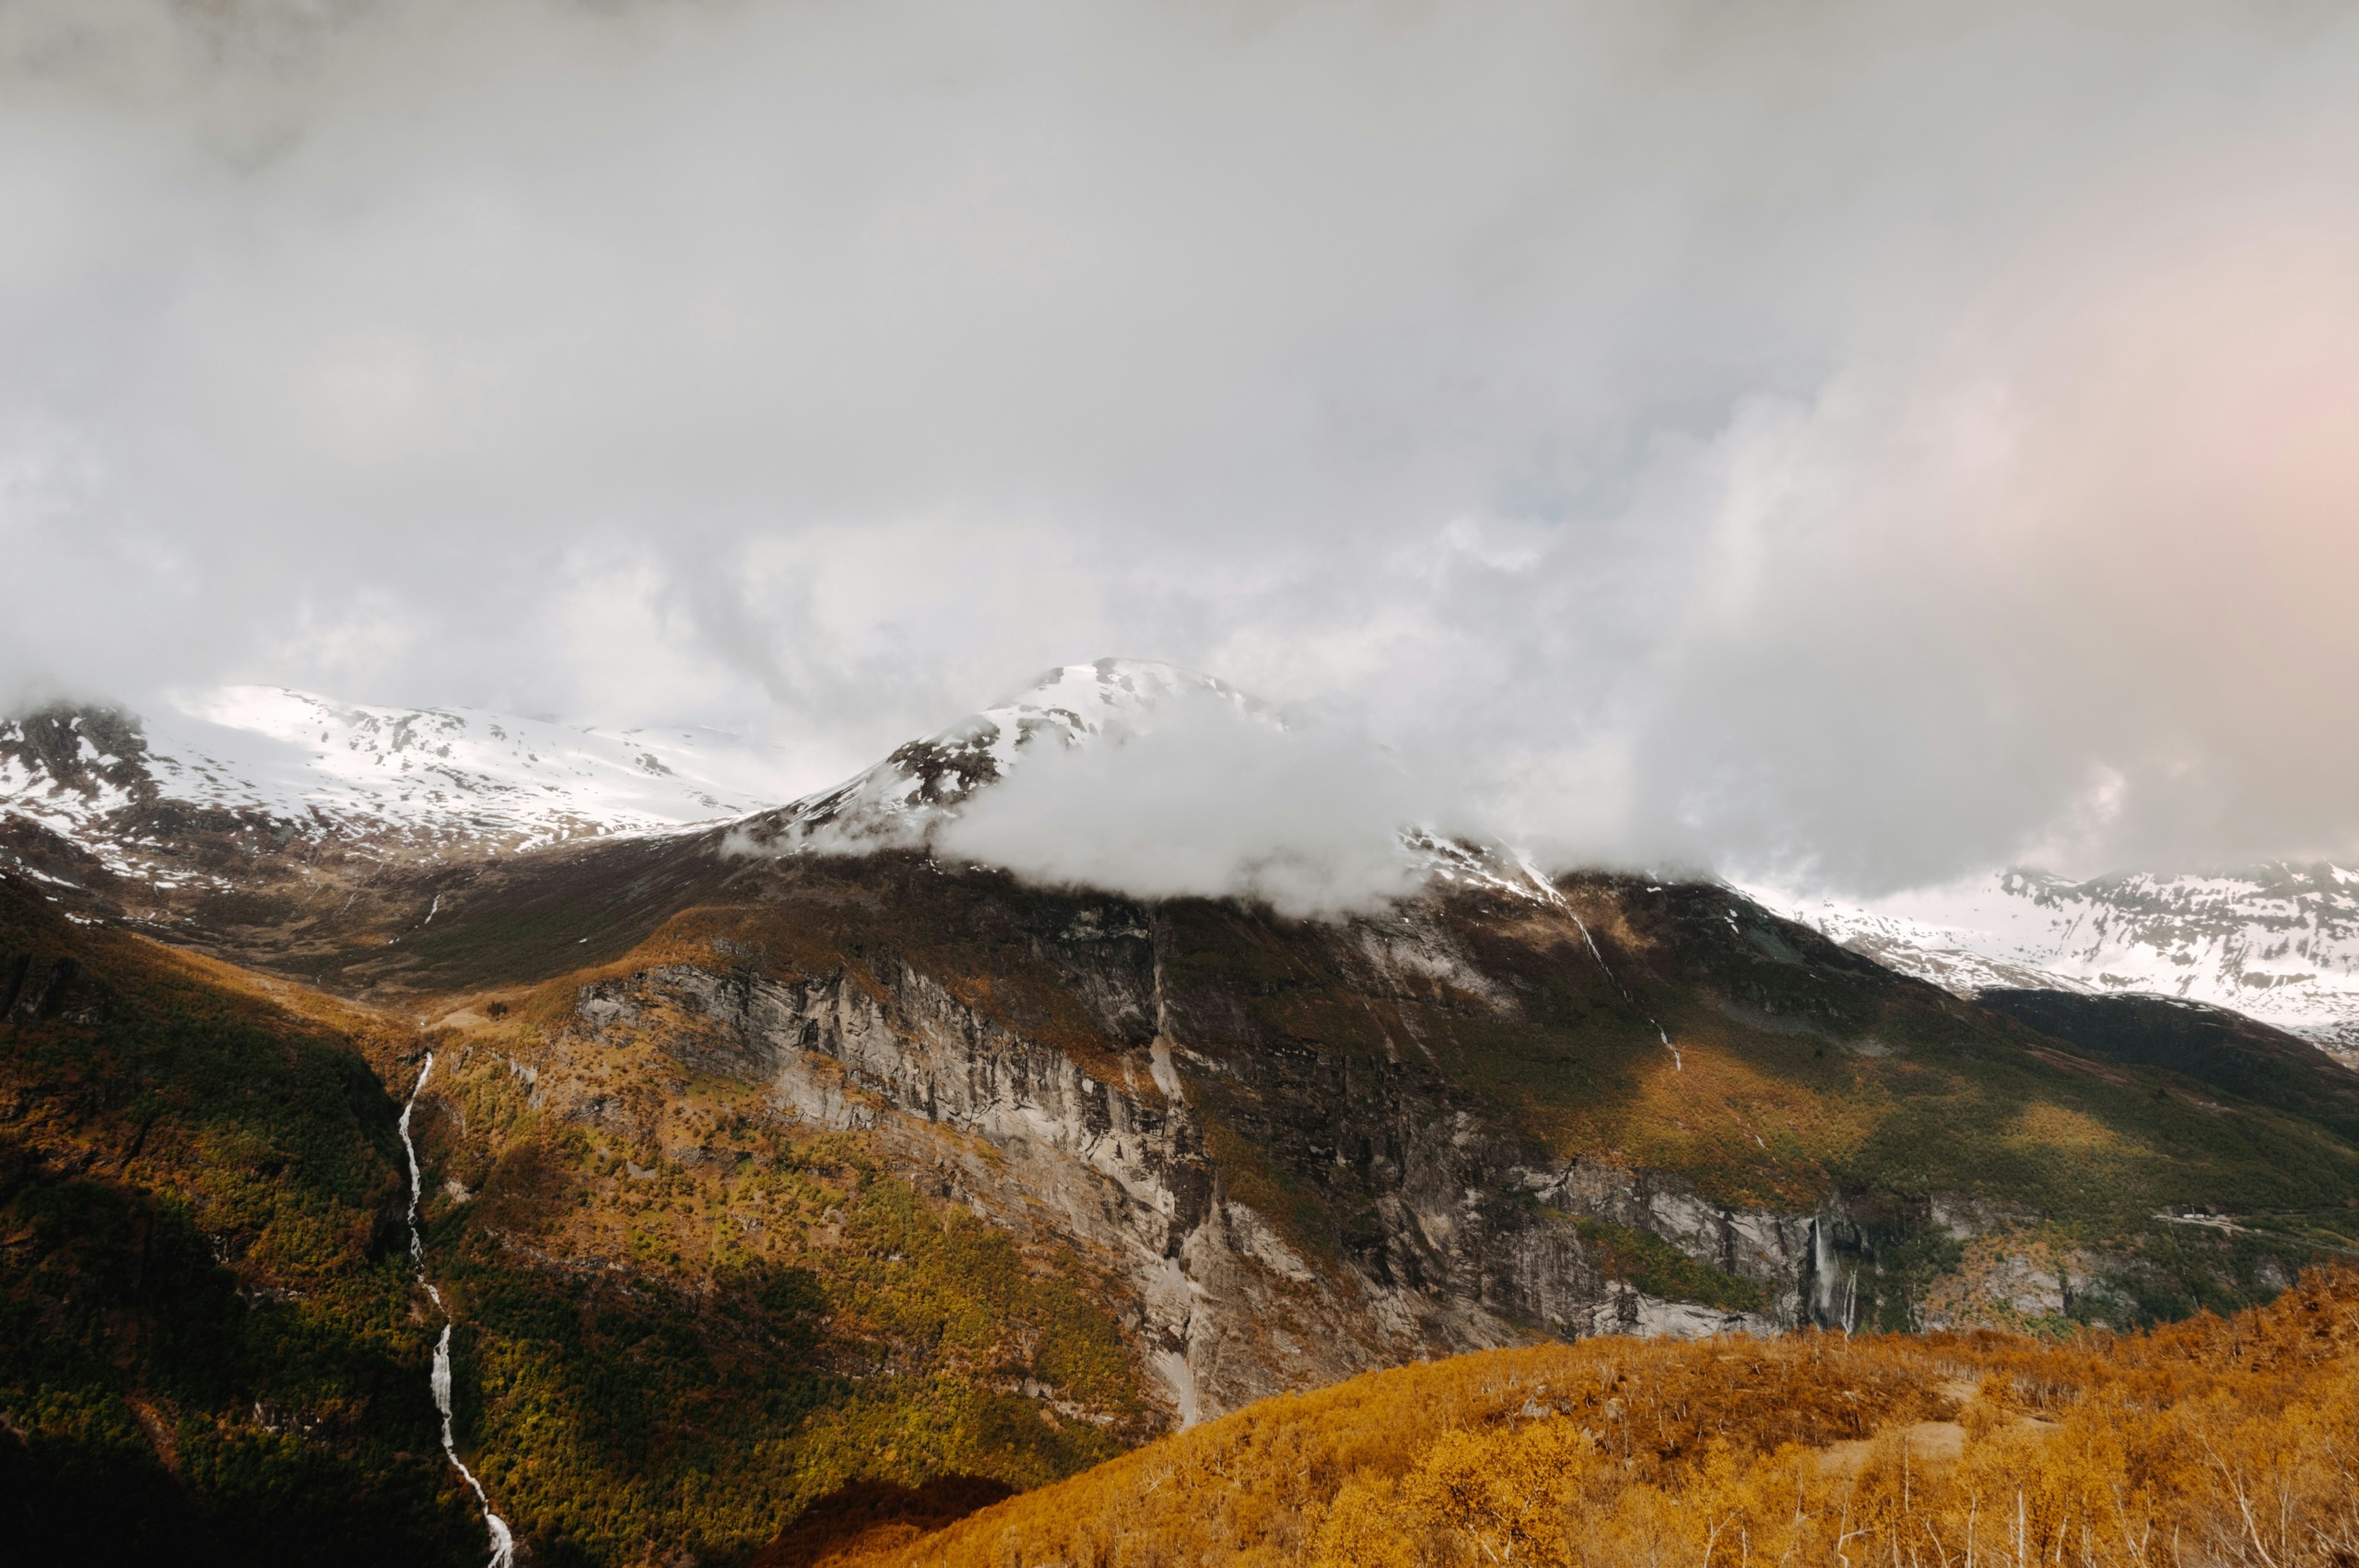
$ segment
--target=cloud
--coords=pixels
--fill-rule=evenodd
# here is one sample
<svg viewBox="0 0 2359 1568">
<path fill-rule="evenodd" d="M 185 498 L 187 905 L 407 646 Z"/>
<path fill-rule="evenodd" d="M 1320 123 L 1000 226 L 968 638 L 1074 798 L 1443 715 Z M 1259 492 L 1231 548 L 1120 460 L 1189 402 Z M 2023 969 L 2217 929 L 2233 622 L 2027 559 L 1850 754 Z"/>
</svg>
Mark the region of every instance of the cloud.
<svg viewBox="0 0 2359 1568">
<path fill-rule="evenodd" d="M 1429 819 L 1436 804 L 1400 760 L 1337 727 L 1311 721 L 1283 722 L 1266 711 L 1245 708 L 1219 692 L 1187 688 L 1165 698 L 1144 725 L 1113 724 L 1093 743 L 1070 748 L 1035 747 L 1003 779 L 982 790 L 933 837 L 936 854 L 1004 866 L 1042 883 L 1118 889 L 1143 897 L 1244 895 L 1296 919 L 1368 908 L 1414 891 L 1424 874 L 1401 843 L 1402 831 Z"/>
<path fill-rule="evenodd" d="M 1571 860 L 1696 860 L 1879 889 L 2033 854 L 2073 869 L 2359 848 L 2352 445 L 2359 21 L 2340 6 L 1637 4 L 1221 6 L 893 0 L 875 5 L 29 0 L 0 9 L 0 697 L 274 680 L 366 699 L 748 728 L 792 746 L 817 788 L 1044 665 L 1133 650 L 1216 672 L 1417 762 L 1420 792 Z"/>
<path fill-rule="evenodd" d="M 2358 824 L 2347 803 L 2359 773 L 2359 627 L 2340 608 L 2359 567 L 2359 227 L 2348 213 L 2222 202 L 2218 232 L 2181 237 L 2122 216 L 1991 292 L 1939 351 L 1888 380 L 1839 380 L 1811 404 L 1756 404 L 1715 443 L 1716 531 L 1645 719 L 1631 725 L 1636 775 L 1677 783 L 1649 798 L 1645 815 L 1659 837 L 1801 860 L 1851 884 L 1904 883 L 2025 853 L 2086 868 L 2351 850 Z"/>
</svg>

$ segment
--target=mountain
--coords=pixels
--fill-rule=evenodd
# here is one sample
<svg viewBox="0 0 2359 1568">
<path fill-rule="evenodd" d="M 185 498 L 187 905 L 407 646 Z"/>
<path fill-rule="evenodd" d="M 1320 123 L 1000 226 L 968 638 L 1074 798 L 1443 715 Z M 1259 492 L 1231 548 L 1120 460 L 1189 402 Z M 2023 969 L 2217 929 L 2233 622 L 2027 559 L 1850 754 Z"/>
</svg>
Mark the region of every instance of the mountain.
<svg viewBox="0 0 2359 1568">
<path fill-rule="evenodd" d="M 825 1498 L 854 1522 L 906 1492 L 938 1516 L 1002 1488 L 1030 1490 L 1262 1398 L 1426 1358 L 1602 1335 L 2141 1325 L 2269 1300 L 2314 1258 L 2359 1247 L 2359 1147 L 2267 1061 L 2232 1086 L 2241 1040 L 2183 1041 L 2167 1060 L 2036 1027 L 1886 967 L 1719 884 L 1535 871 L 1493 848 L 1411 833 L 1401 849 L 1435 873 L 1407 896 L 1353 913 L 1297 919 L 1252 900 L 1046 886 L 931 848 L 935 830 L 1050 753 L 1149 733 L 1174 699 L 1280 727 L 1242 694 L 1167 668 L 1113 661 L 1052 673 L 1036 691 L 908 746 L 837 790 L 706 826 L 402 855 L 258 813 L 229 831 L 147 817 L 142 852 L 200 860 L 219 888 L 158 895 L 132 861 L 32 822 L 12 832 L 27 870 L 0 875 L 31 937 L 0 953 L 0 1049 L 18 1074 L 0 1107 L 0 1147 L 56 1149 L 39 1168 L 184 1215 L 213 1293 L 288 1292 L 310 1333 L 377 1335 L 384 1370 L 325 1358 L 299 1387 L 256 1393 L 288 1453 L 341 1464 L 345 1412 L 417 1401 L 443 1312 L 453 1448 L 534 1562 L 743 1561 Z M 127 1463 L 201 1513 L 208 1478 L 168 1457 L 199 1430 L 254 1442 L 237 1387 L 202 1406 L 121 1354 L 57 1373 L 28 1351 L 0 1407 L 105 1412 Z M 185 1029 L 218 1013 L 213 992 L 75 988 L 146 965 L 179 965 L 306 1025 L 374 1077 L 357 1110 L 270 1088 L 277 1026 L 216 1039 L 214 1059 L 142 1059 L 106 1031 Z M 358 1171 L 318 1238 L 263 1246 L 256 1220 L 311 1148 Z M 145 1108 L 169 1103 L 220 1135 L 171 1176 L 142 1165 Z M 0 1291 L 64 1314 L 88 1289 L 0 1248 Z M 99 1232 L 77 1269 L 137 1279 L 131 1233 Z M 38 1430 L 64 1474 L 97 1429 L 65 1417 Z M 386 1120 L 398 1105 L 418 1179 L 386 1184 Z M 279 1271 L 311 1246 L 380 1293 Z M 452 1468 L 432 1468 L 433 1519 L 476 1506 Z M 170 1300 L 146 1299 L 159 1342 L 181 1331 Z M 239 1115 L 286 1117 L 249 1138 Z"/>
<path fill-rule="evenodd" d="M 104 708 L 56 706 L 0 721 L 0 862 L 41 882 L 62 900 L 222 956 L 268 960 L 309 977 L 316 957 L 355 946 L 384 948 L 433 912 L 384 902 L 409 872 L 460 866 L 581 839 L 641 837 L 741 816 L 769 800 L 785 761 L 774 749 L 698 729 L 599 731 L 461 708 L 396 709 L 348 704 L 278 688 L 229 687 L 185 711 L 147 718 Z"/>
<path fill-rule="evenodd" d="M 0 807 L 86 848 L 116 873 L 171 878 L 169 836 L 182 823 L 239 824 L 366 847 L 388 858 L 414 859 L 527 849 L 580 837 L 659 831 L 747 813 L 770 799 L 764 783 L 783 770 L 777 753 L 718 732 L 691 729 L 600 731 L 464 708 L 398 709 L 349 704 L 283 688 L 236 686 L 215 691 L 189 709 L 143 719 L 110 709 L 56 706 L 0 722 Z"/>
<path fill-rule="evenodd" d="M 2332 864 L 2273 863 L 2230 872 L 2196 874 L 2126 872 L 2075 883 L 2022 867 L 1955 886 L 1901 895 L 1872 906 L 1793 898 L 1766 890 L 1752 890 L 1767 905 L 1860 953 L 1966 997 L 1994 988 L 2159 994 L 2228 1008 L 2338 1052 L 2359 1053 L 2359 872 Z"/>
<path fill-rule="evenodd" d="M 915 848 L 977 792 L 1008 778 L 1023 762 L 1044 752 L 1116 743 L 1148 731 L 1175 703 L 1191 698 L 1211 699 L 1247 722 L 1282 731 L 1285 724 L 1275 709 L 1219 679 L 1156 661 L 1109 658 L 1049 671 L 1024 691 L 944 729 L 899 747 L 881 762 L 835 788 L 804 798 L 745 825 L 749 847 L 764 850 L 855 852 L 874 848 Z"/>
</svg>

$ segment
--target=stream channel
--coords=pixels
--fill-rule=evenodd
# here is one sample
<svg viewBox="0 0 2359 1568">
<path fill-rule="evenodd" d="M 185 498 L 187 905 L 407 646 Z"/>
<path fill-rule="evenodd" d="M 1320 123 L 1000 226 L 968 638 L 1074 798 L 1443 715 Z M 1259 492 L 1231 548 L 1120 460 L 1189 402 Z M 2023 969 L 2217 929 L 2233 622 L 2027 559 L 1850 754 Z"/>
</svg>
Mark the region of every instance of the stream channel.
<svg viewBox="0 0 2359 1568">
<path fill-rule="evenodd" d="M 418 1214 L 422 1193 L 419 1162 L 411 1133 L 411 1117 L 418 1096 L 427 1085 L 435 1061 L 430 1050 L 397 1123 L 409 1166 L 409 1199 L 406 1215 L 411 1254 L 417 1268 L 417 1278 L 445 1319 L 433 1356 L 429 1387 L 440 1420 L 440 1442 L 447 1457 L 476 1496 L 489 1534 L 491 1551 L 487 1568 L 513 1568 L 514 1541 L 508 1523 L 490 1509 L 485 1489 L 456 1452 L 452 1424 L 452 1318 L 440 1293 L 428 1278 L 422 1233 Z"/>
</svg>

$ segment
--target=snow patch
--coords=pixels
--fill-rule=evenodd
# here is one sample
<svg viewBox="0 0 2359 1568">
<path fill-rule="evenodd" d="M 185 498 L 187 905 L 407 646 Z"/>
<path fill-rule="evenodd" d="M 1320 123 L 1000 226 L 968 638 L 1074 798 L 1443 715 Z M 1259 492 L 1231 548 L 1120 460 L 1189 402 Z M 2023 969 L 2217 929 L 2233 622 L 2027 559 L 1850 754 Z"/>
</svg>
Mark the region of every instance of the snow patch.
<svg viewBox="0 0 2359 1568">
<path fill-rule="evenodd" d="M 1799 898 L 1772 888 L 1743 888 L 1755 900 L 1869 957 L 1966 997 L 2001 988 L 2056 989 L 2092 994 L 2144 993 L 2225 1007 L 2336 1049 L 2359 1048 L 2359 874 L 2338 865 L 2276 862 L 2230 873 L 2124 872 L 2075 883 L 2025 867 L 1865 904 Z"/>
<path fill-rule="evenodd" d="M 82 763 L 96 767 L 128 762 L 144 774 L 156 797 L 237 815 L 402 844 L 415 850 L 529 849 L 579 837 L 655 833 L 745 815 L 780 798 L 772 784 L 790 770 L 782 751 L 716 731 L 687 728 L 606 731 L 465 708 L 396 708 L 351 704 L 283 687 L 233 686 L 194 696 L 177 709 L 142 718 L 145 754 L 118 758 L 76 731 Z M 118 837 L 109 824 L 142 793 L 89 774 L 71 783 L 17 755 L 0 755 L 0 809 L 24 815 L 100 854 L 114 870 L 135 869 L 139 840 Z"/>
</svg>

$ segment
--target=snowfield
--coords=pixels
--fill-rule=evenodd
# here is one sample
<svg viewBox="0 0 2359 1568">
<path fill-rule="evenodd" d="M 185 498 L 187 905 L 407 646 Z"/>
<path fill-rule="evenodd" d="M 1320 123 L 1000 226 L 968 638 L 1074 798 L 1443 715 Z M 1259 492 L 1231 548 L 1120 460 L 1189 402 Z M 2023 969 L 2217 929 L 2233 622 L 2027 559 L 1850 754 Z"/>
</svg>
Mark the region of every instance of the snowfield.
<svg viewBox="0 0 2359 1568">
<path fill-rule="evenodd" d="M 746 814 L 780 798 L 769 782 L 788 772 L 783 752 L 718 732 L 687 728 L 604 731 L 463 708 L 395 708 L 350 704 L 281 687 L 229 686 L 145 720 L 132 744 L 102 739 L 76 720 L 73 766 L 51 766 L 23 744 L 0 744 L 0 809 L 31 819 L 112 861 L 119 860 L 117 813 L 147 798 L 333 829 L 346 837 L 428 853 L 476 848 L 525 849 L 584 837 L 657 832 Z M 15 724 L 0 727 L 0 740 L 23 738 Z"/>
<path fill-rule="evenodd" d="M 2047 987 L 2084 991 L 2154 993 L 2227 1007 L 2341 1052 L 2359 1052 L 2359 872 L 2328 863 L 2273 863 L 2224 874 L 2118 873 L 2076 883 L 2024 867 L 1870 904 L 1802 900 L 1765 888 L 1743 889 L 1766 906 L 1881 962 L 1965 996 L 1993 987 Z"/>
</svg>

